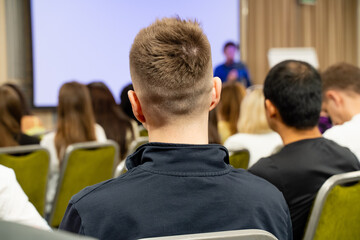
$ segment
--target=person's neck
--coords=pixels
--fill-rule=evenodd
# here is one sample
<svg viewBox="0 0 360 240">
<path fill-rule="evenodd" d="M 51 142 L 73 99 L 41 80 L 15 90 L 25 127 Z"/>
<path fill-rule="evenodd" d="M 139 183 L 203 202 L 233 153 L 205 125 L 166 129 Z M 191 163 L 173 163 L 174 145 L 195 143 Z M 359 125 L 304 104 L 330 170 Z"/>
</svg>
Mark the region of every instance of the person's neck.
<svg viewBox="0 0 360 240">
<path fill-rule="evenodd" d="M 179 119 L 174 121 L 170 124 L 166 124 L 162 126 L 158 126 L 156 127 L 152 126 L 148 126 L 149 142 L 177 143 L 184 144 L 208 144 L 208 120 L 207 116 L 203 116 L 205 117 L 188 120 L 190 119 Z"/>
<path fill-rule="evenodd" d="M 349 121 L 356 115 L 360 114 L 360 95 L 354 94 L 352 95 L 354 96 L 346 98 L 345 104 L 345 108 L 346 110 L 344 114 L 347 121 Z"/>
<path fill-rule="evenodd" d="M 284 145 L 285 145 L 302 140 L 322 137 L 322 135 L 317 126 L 314 127 L 310 129 L 300 130 L 292 127 L 288 127 L 284 126 L 280 128 L 277 131 L 281 137 Z"/>
<path fill-rule="evenodd" d="M 225 63 L 225 65 L 232 65 L 234 62 L 234 60 L 232 59 L 227 59 Z"/>
</svg>

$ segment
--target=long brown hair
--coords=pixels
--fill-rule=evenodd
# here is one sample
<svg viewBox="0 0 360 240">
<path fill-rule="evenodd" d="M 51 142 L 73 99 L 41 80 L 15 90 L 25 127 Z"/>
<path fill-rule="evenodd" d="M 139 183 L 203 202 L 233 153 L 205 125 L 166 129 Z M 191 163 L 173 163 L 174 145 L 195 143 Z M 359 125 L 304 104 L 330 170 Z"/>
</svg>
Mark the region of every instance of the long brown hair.
<svg viewBox="0 0 360 240">
<path fill-rule="evenodd" d="M 89 94 L 87 87 L 85 85 L 73 81 L 64 84 L 59 91 L 58 104 L 58 119 L 57 130 L 55 138 L 55 145 L 60 163 L 67 146 L 74 143 L 90 141 L 96 140 L 94 125 L 95 124 L 93 111 Z"/>
<path fill-rule="evenodd" d="M 237 131 L 237 124 L 240 114 L 240 109 L 241 103 L 246 94 L 245 87 L 241 83 L 237 82 L 227 82 L 223 84 L 221 95 L 221 99 L 217 108 L 219 120 L 225 121 L 229 123 L 231 135 L 235 134 Z"/>
<path fill-rule="evenodd" d="M 19 145 L 17 140 L 20 136 L 21 130 L 21 120 L 23 111 L 22 111 L 20 99 L 15 91 L 11 87 L 3 85 L 4 86 L 0 86 L 0 147 L 13 146 Z"/>
<path fill-rule="evenodd" d="M 121 159 L 124 159 L 126 152 L 127 154 L 128 145 L 126 140 L 127 133 L 131 133 L 130 143 L 134 138 L 134 134 L 132 126 L 130 120 L 121 110 L 118 106 L 111 92 L 107 86 L 102 82 L 93 82 L 87 85 L 89 90 L 91 98 L 96 121 L 99 124 L 103 127 L 106 134 L 107 138 L 111 139 L 117 142 L 120 147 L 120 151 Z"/>
</svg>

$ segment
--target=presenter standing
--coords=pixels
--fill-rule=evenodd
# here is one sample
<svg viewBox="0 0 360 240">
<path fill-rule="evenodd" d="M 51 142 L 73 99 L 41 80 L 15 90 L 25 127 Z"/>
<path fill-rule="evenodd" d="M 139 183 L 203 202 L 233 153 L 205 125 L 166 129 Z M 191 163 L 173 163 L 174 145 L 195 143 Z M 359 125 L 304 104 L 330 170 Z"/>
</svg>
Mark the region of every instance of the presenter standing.
<svg viewBox="0 0 360 240">
<path fill-rule="evenodd" d="M 244 63 L 240 62 L 235 62 L 234 60 L 235 54 L 238 49 L 237 45 L 233 42 L 227 42 L 224 46 L 224 47 L 223 51 L 226 59 L 226 62 L 216 67 L 214 72 L 214 76 L 219 78 L 224 82 L 238 81 L 242 83 L 245 87 L 249 87 L 251 84 L 247 68 Z"/>
</svg>

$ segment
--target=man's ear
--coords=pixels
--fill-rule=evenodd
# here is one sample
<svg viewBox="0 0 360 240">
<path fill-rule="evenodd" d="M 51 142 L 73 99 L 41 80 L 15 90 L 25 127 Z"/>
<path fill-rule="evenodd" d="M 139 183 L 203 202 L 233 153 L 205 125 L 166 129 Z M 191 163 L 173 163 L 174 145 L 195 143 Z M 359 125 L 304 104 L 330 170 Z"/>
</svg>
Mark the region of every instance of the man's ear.
<svg viewBox="0 0 360 240">
<path fill-rule="evenodd" d="M 341 95 L 341 93 L 340 95 L 337 91 L 331 90 L 329 90 L 325 92 L 325 99 L 327 99 L 327 101 L 331 101 L 338 107 L 343 104 L 343 99 Z"/>
<path fill-rule="evenodd" d="M 265 102 L 265 106 L 266 112 L 267 114 L 269 119 L 275 118 L 278 114 L 278 111 L 274 104 L 268 99 L 266 99 Z"/>
<path fill-rule="evenodd" d="M 141 105 L 139 100 L 136 94 L 133 90 L 129 90 L 128 93 L 128 97 L 130 101 L 134 115 L 138 121 L 144 124 L 146 121 L 146 120 L 143 114 Z"/>
<path fill-rule="evenodd" d="M 222 83 L 220 79 L 221 78 L 215 77 L 214 76 L 213 81 L 212 96 L 212 100 L 210 105 L 209 110 L 210 111 L 215 108 L 218 103 L 219 103 L 220 99 L 221 91 L 222 87 Z"/>
</svg>

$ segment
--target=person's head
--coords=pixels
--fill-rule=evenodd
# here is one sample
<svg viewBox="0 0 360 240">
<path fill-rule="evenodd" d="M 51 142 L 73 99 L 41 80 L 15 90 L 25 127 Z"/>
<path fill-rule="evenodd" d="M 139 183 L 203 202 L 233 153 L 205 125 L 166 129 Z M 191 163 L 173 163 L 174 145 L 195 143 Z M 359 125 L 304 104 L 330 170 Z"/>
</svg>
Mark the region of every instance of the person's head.
<svg viewBox="0 0 360 240">
<path fill-rule="evenodd" d="M 265 99 L 263 92 L 263 87 L 260 85 L 254 85 L 248 92 L 241 104 L 240 117 L 238 123 L 238 130 L 240 133 L 259 134 L 267 133 L 271 131 L 266 118 L 265 109 L 264 103 Z"/>
<path fill-rule="evenodd" d="M 176 18 L 164 18 L 156 21 L 148 27 L 141 30 L 135 38 L 130 51 L 130 69 L 132 81 L 135 91 L 129 91 L 129 97 L 132 104 L 134 113 L 138 120 L 148 126 L 159 127 L 179 122 L 190 121 L 200 116 L 208 115 L 208 111 L 215 106 L 219 98 L 221 82 L 219 78 L 213 78 L 211 58 L 211 51 L 209 41 L 196 21 L 184 20 Z"/>
<path fill-rule="evenodd" d="M 360 68 L 346 63 L 340 63 L 330 67 L 322 74 L 323 100 L 323 110 L 329 115 L 331 119 L 334 124 L 341 124 L 345 122 L 350 120 L 354 115 L 359 113 L 360 103 Z M 350 100 L 356 100 L 354 101 L 348 101 Z"/>
<path fill-rule="evenodd" d="M 7 86 L 12 88 L 17 94 L 19 98 L 21 103 L 21 107 L 23 112 L 23 115 L 31 115 L 31 111 L 28 104 L 26 100 L 23 92 L 18 85 L 11 83 L 5 83 L 4 86 Z"/>
<path fill-rule="evenodd" d="M 123 88 L 120 94 L 120 108 L 127 117 L 135 121 L 140 125 L 141 124 L 136 118 L 133 113 L 131 104 L 128 96 L 128 92 L 131 90 L 134 90 L 133 85 L 134 84 L 129 84 Z"/>
<path fill-rule="evenodd" d="M 310 130 L 317 126 L 320 114 L 322 97 L 321 90 L 321 79 L 319 73 L 312 66 L 305 62 L 293 60 L 288 60 L 280 63 L 273 67 L 269 72 L 266 77 L 264 85 L 264 91 L 266 111 L 270 127 L 276 131 L 276 123 L 280 122 L 285 126 L 299 130 Z"/>
<path fill-rule="evenodd" d="M 231 134 L 235 134 L 237 131 L 237 124 L 240 114 L 240 108 L 242 101 L 246 94 L 245 87 L 241 83 L 237 82 L 226 82 L 222 88 L 220 101 L 217 108 L 217 112 L 220 120 L 225 121 L 229 123 L 230 129 Z"/>
<path fill-rule="evenodd" d="M 111 92 L 104 82 L 97 81 L 96 82 L 92 82 L 87 85 L 87 87 L 89 90 L 90 95 L 93 109 L 95 116 L 95 117 L 101 115 L 101 114 L 105 114 L 110 111 L 111 111 L 113 107 L 117 105 L 115 100 Z"/>
<path fill-rule="evenodd" d="M 77 82 L 73 81 L 62 85 L 59 92 L 58 101 L 58 119 L 57 130 L 55 140 L 55 144 L 60 161 L 67 146 L 73 143 L 96 140 L 94 128 L 95 121 L 89 92 L 86 86 Z"/>
<path fill-rule="evenodd" d="M 223 50 L 224 54 L 226 58 L 226 62 L 233 62 L 235 57 L 236 51 L 238 50 L 238 46 L 233 42 L 229 41 L 230 42 L 225 43 Z"/>
<path fill-rule="evenodd" d="M 124 158 L 128 148 L 126 140 L 127 134 L 131 133 L 131 139 L 133 141 L 134 135 L 131 123 L 129 119 L 125 115 L 119 108 L 111 92 L 104 82 L 93 82 L 87 85 L 91 97 L 93 109 L 96 121 L 96 122 L 102 126 L 108 139 L 112 139 L 118 143 L 120 147 L 120 156 L 122 160 Z"/>
<path fill-rule="evenodd" d="M 21 118 L 23 113 L 22 108 L 21 101 L 18 95 L 15 90 L 8 86 L 2 85 L 0 88 L 0 136 L 1 134 L 0 143 L 0 147 L 13 146 L 19 145 L 18 144 L 16 139 L 21 132 Z"/>
</svg>

